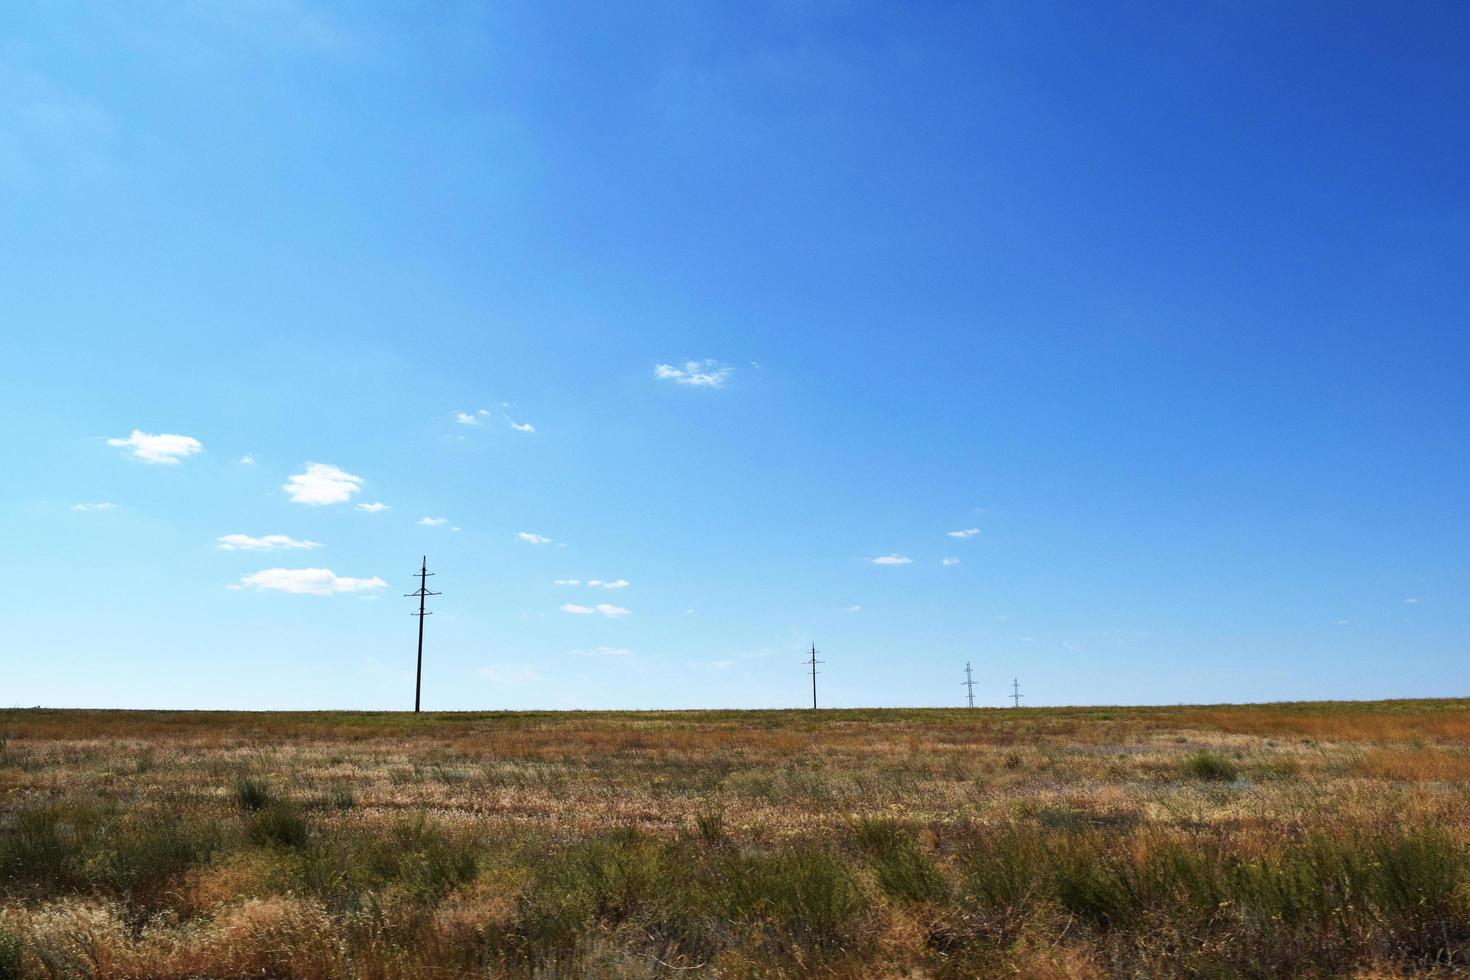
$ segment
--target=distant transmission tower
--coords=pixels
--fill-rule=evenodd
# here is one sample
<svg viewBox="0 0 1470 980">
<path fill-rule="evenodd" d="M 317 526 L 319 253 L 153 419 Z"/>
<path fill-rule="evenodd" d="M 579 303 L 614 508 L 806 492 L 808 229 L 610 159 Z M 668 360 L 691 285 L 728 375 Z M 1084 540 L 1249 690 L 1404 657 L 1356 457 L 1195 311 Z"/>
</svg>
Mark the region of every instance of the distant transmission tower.
<svg viewBox="0 0 1470 980">
<path fill-rule="evenodd" d="M 812 707 L 815 711 L 817 707 L 817 684 L 816 679 L 818 672 L 816 668 L 818 664 L 825 663 L 816 658 L 817 651 L 813 642 L 811 650 L 810 657 L 807 663 L 810 667 L 810 672 L 812 680 Z"/>
<path fill-rule="evenodd" d="M 428 591 L 426 587 L 426 578 L 431 577 L 434 573 L 427 573 L 427 560 L 425 555 L 422 561 L 420 573 L 420 588 L 413 593 L 408 593 L 405 597 L 420 597 L 420 604 L 418 612 L 410 614 L 419 617 L 417 662 L 414 707 L 414 712 L 419 714 L 420 708 L 424 622 L 424 617 L 433 613 L 425 611 L 425 597 L 441 595 L 440 593 Z"/>
<path fill-rule="evenodd" d="M 970 662 L 968 660 L 965 668 L 966 680 L 963 684 L 967 689 L 967 695 L 968 707 L 974 708 L 974 695 L 973 691 L 974 683 L 972 677 L 972 670 Z"/>
<path fill-rule="evenodd" d="M 1013 692 L 1011 696 L 1013 700 L 1013 707 L 1019 707 L 1019 703 L 1022 697 L 1019 693 L 1019 686 L 1018 679 L 1013 679 Z"/>
</svg>

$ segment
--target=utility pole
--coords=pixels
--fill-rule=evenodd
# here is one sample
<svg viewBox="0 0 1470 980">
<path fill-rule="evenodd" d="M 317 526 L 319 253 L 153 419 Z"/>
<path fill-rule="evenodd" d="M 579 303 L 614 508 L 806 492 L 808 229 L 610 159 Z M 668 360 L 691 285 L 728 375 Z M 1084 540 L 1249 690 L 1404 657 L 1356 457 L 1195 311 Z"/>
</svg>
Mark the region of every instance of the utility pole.
<svg viewBox="0 0 1470 980">
<path fill-rule="evenodd" d="M 965 668 L 966 680 L 963 684 L 967 689 L 967 699 L 969 708 L 974 708 L 974 695 L 973 691 L 974 683 L 972 677 L 972 670 L 970 662 L 968 660 Z"/>
<path fill-rule="evenodd" d="M 1019 703 L 1022 697 L 1019 693 L 1019 686 L 1018 679 L 1013 679 L 1013 692 L 1011 696 L 1013 700 L 1013 707 L 1019 707 Z"/>
<path fill-rule="evenodd" d="M 413 593 L 408 593 L 405 597 L 420 597 L 420 604 L 418 612 L 410 614 L 417 616 L 419 620 L 418 631 L 418 645 L 414 708 L 415 714 L 420 712 L 423 644 L 424 628 L 424 617 L 433 613 L 425 611 L 425 597 L 441 595 L 436 592 L 430 592 L 426 587 L 426 579 L 435 573 L 427 573 L 427 559 L 424 555 L 421 565 L 421 569 L 418 575 L 420 579 L 420 588 Z"/>
<path fill-rule="evenodd" d="M 816 666 L 825 661 L 819 661 L 816 657 L 817 651 L 813 642 L 811 649 L 810 658 L 807 662 L 809 664 L 812 681 L 812 707 L 815 711 L 817 707 L 817 688 L 816 677 L 818 673 Z"/>
</svg>

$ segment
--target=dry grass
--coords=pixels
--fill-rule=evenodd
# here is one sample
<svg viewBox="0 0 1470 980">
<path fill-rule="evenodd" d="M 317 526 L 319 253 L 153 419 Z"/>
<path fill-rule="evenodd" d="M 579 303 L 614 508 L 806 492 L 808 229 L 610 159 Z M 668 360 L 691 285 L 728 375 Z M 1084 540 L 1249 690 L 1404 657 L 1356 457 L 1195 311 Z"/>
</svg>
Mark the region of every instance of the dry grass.
<svg viewBox="0 0 1470 980">
<path fill-rule="evenodd" d="M 1470 702 L 1427 702 L 1125 709 L 443 714 L 0 711 L 0 977 L 796 976 L 1381 976 L 1463 970 L 1470 959 Z"/>
</svg>

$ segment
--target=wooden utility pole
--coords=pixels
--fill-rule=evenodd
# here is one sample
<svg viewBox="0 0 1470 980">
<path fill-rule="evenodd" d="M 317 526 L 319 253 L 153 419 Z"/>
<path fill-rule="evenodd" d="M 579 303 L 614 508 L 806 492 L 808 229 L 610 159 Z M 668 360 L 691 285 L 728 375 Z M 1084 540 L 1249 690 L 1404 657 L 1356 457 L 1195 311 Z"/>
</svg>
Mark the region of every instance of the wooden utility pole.
<svg viewBox="0 0 1470 980">
<path fill-rule="evenodd" d="M 405 597 L 420 597 L 420 605 L 417 613 L 411 613 L 419 618 L 416 678 L 415 685 L 414 712 L 419 714 L 421 705 L 421 689 L 424 623 L 424 617 L 433 614 L 425 609 L 425 597 L 441 595 L 436 592 L 430 592 L 426 587 L 426 579 L 435 573 L 427 573 L 427 558 L 423 556 L 419 575 L 421 587 L 413 593 L 408 593 Z"/>
</svg>

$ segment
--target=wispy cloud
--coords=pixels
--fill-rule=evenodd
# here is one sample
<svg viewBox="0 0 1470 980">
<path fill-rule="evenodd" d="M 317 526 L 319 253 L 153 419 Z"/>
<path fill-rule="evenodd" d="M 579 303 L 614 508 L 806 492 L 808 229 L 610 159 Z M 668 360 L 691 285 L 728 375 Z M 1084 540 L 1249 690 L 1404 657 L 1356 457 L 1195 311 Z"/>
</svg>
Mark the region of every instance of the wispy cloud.
<svg viewBox="0 0 1470 980">
<path fill-rule="evenodd" d="M 967 528 L 960 530 L 955 530 L 947 532 L 947 536 L 958 539 L 964 539 L 974 537 L 980 533 L 979 528 Z"/>
<path fill-rule="evenodd" d="M 1407 597 L 1403 599 L 1403 603 L 1410 604 L 1418 604 L 1420 601 L 1418 597 Z"/>
<path fill-rule="evenodd" d="M 264 551 L 285 550 L 307 550 L 322 547 L 320 543 L 308 540 L 298 540 L 282 534 L 271 534 L 260 537 L 254 537 L 243 534 L 229 534 L 217 538 L 218 547 L 222 550 Z"/>
<path fill-rule="evenodd" d="M 524 542 L 538 545 L 551 543 L 553 539 L 536 533 L 522 531 L 516 534 L 516 538 Z"/>
<path fill-rule="evenodd" d="M 453 420 L 460 425 L 474 426 L 482 425 L 480 419 L 475 415 L 461 411 L 457 411 L 452 414 Z"/>
<path fill-rule="evenodd" d="M 596 579 L 589 579 L 586 583 L 590 586 L 616 590 L 628 587 L 630 584 L 626 579 L 620 579 L 612 581 L 604 581 Z"/>
<path fill-rule="evenodd" d="M 21 68 L 14 57 L 0 63 L 0 184 L 22 183 L 43 175 L 53 177 L 61 173 L 89 178 L 105 173 L 111 164 L 113 140 L 120 126 L 117 119 L 99 106 L 75 97 L 43 75 Z"/>
<path fill-rule="evenodd" d="M 118 509 L 118 505 L 110 502 L 97 502 L 93 503 L 80 503 L 72 505 L 72 511 L 86 512 L 109 511 Z"/>
<path fill-rule="evenodd" d="M 283 488 L 294 502 L 312 505 L 325 505 L 345 502 L 354 494 L 360 491 L 363 479 L 332 465 L 308 462 L 303 473 L 290 476 Z"/>
<path fill-rule="evenodd" d="M 628 649 L 608 646 L 599 646 L 584 650 L 580 649 L 567 651 L 568 655 L 586 657 L 621 657 L 631 655 L 632 651 Z"/>
<path fill-rule="evenodd" d="M 914 561 L 909 557 L 898 554 L 889 554 L 868 559 L 871 564 L 885 566 L 894 566 L 911 564 Z"/>
<path fill-rule="evenodd" d="M 238 462 L 243 465 L 253 465 L 256 461 L 256 457 L 252 454 L 245 454 L 239 458 Z"/>
<path fill-rule="evenodd" d="M 559 608 L 564 612 L 575 615 L 587 615 L 600 614 L 609 618 L 620 618 L 631 614 L 628 609 L 605 603 L 598 604 L 594 606 L 566 603 Z"/>
<path fill-rule="evenodd" d="M 508 420 L 511 428 L 517 431 L 525 433 L 533 433 L 536 431 L 534 426 L 529 423 L 517 423 L 512 420 Z"/>
<path fill-rule="evenodd" d="M 665 363 L 657 364 L 654 369 L 654 378 L 669 380 L 681 385 L 716 388 L 723 387 L 734 372 L 734 368 L 712 359 L 686 361 L 681 367 Z"/>
<path fill-rule="evenodd" d="M 955 566 L 961 563 L 959 558 L 954 557 L 945 557 L 941 560 L 941 564 L 946 567 L 950 567 Z"/>
<path fill-rule="evenodd" d="M 109 446 L 129 449 L 133 456 L 151 464 L 176 464 L 183 458 L 200 452 L 204 449 L 199 441 L 191 437 L 174 434 L 151 434 L 135 429 L 127 438 L 110 438 L 106 440 Z"/>
<path fill-rule="evenodd" d="M 431 527 L 440 526 L 448 523 L 447 519 L 443 518 L 439 518 L 424 516 L 417 523 L 418 525 Z"/>
<path fill-rule="evenodd" d="M 390 509 L 389 505 L 381 502 L 373 502 L 369 503 L 365 502 L 355 505 L 355 509 L 363 512 L 376 513 Z"/>
<path fill-rule="evenodd" d="M 861 612 L 863 608 L 860 604 L 855 604 L 848 607 L 847 610 L 848 612 L 853 613 Z"/>
<path fill-rule="evenodd" d="M 281 567 L 264 570 L 242 578 L 240 587 L 321 596 L 343 593 L 366 592 L 385 588 L 387 583 L 379 577 L 357 578 L 338 576 L 329 569 L 319 568 L 287 569 Z"/>
<path fill-rule="evenodd" d="M 554 585 L 561 586 L 574 586 L 580 584 L 578 579 L 571 579 L 558 579 L 553 582 Z"/>
</svg>

